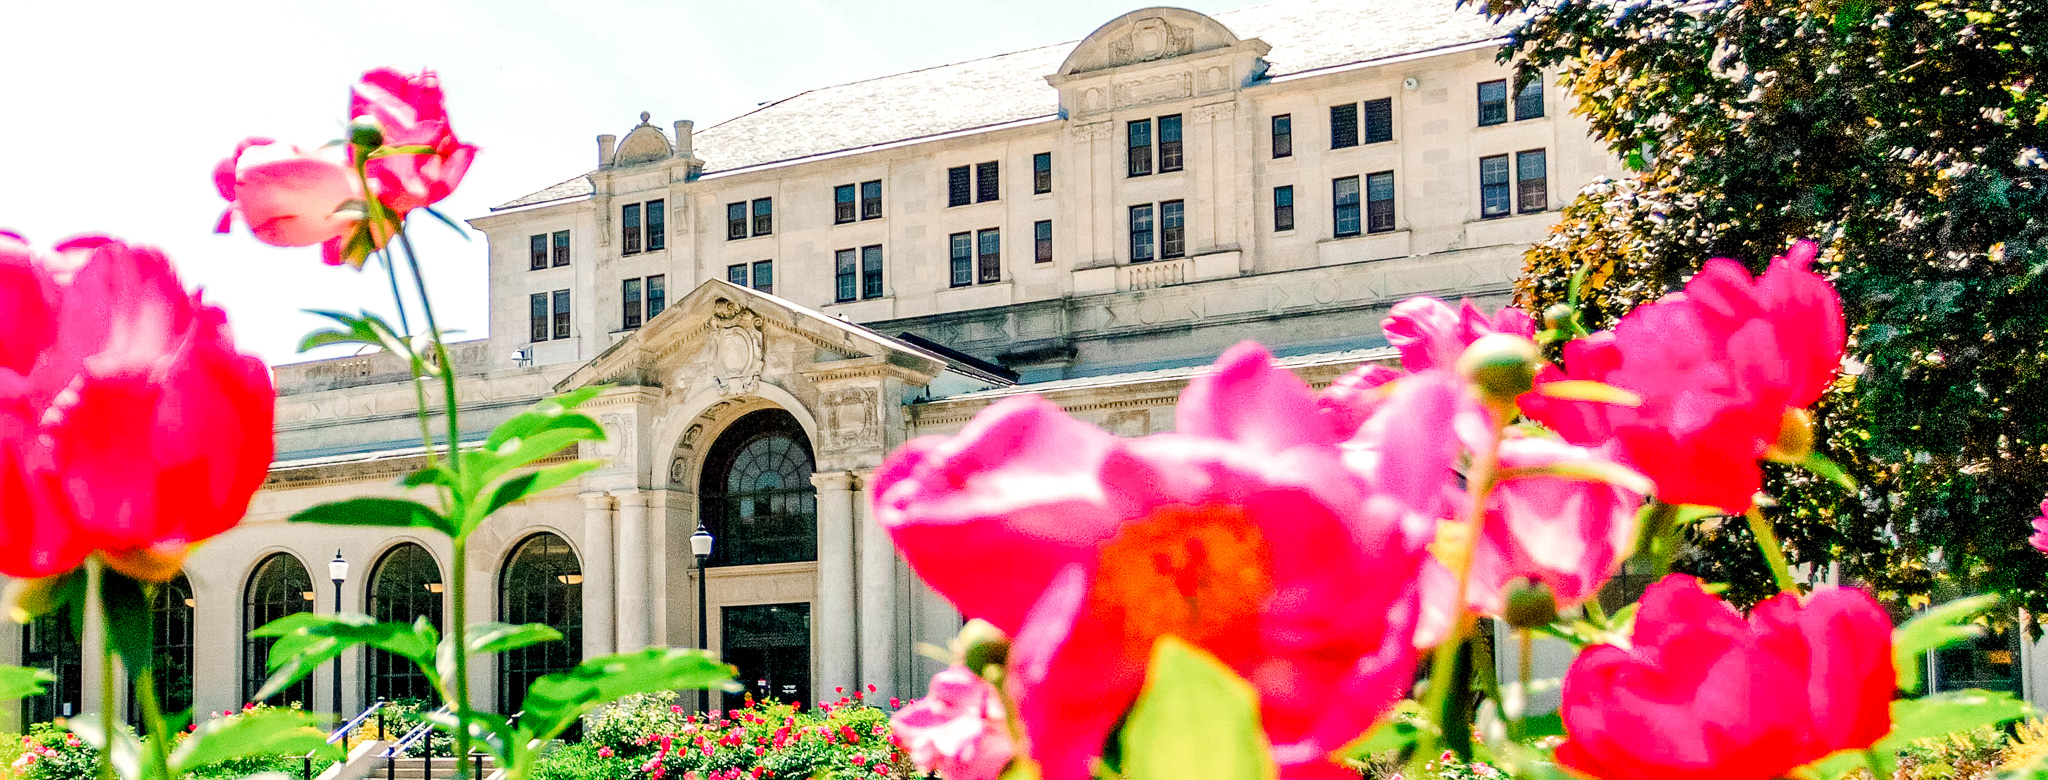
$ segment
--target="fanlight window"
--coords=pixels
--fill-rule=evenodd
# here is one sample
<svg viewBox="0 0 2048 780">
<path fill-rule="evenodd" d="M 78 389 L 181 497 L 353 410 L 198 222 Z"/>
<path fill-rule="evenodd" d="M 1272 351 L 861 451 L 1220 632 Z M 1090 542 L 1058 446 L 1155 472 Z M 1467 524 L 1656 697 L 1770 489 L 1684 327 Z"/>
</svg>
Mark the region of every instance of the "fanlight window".
<svg viewBox="0 0 2048 780">
<path fill-rule="evenodd" d="M 764 410 L 747 415 L 734 423 L 719 439 L 708 454 L 704 473 L 701 508 L 706 527 L 716 539 L 709 565 L 728 566 L 816 560 L 816 495 L 810 479 L 815 466 L 808 441 L 794 418 L 779 410 Z"/>
<path fill-rule="evenodd" d="M 272 637 L 252 637 L 249 632 L 278 619 L 291 615 L 312 611 L 317 596 L 306 568 L 296 557 L 286 553 L 276 553 L 263 560 L 252 575 L 246 589 L 243 634 L 246 638 L 243 659 L 243 701 L 252 701 L 269 676 L 268 665 L 270 650 L 277 640 Z M 295 704 L 308 711 L 313 707 L 310 677 L 293 684 L 265 702 L 281 706 Z"/>
<path fill-rule="evenodd" d="M 405 543 L 392 548 L 377 563 L 369 580 L 369 612 L 377 621 L 411 623 L 422 617 L 438 628 L 443 627 L 444 585 L 438 564 L 427 550 L 417 544 Z M 366 653 L 368 697 L 392 700 L 429 700 L 437 697 L 428 680 L 409 660 L 373 648 Z"/>
<path fill-rule="evenodd" d="M 519 712 L 526 692 L 535 680 L 546 674 L 570 669 L 582 658 L 581 608 L 583 576 L 575 553 L 562 538 L 550 533 L 539 533 L 525 539 L 510 556 L 501 578 L 499 597 L 500 621 L 512 625 L 545 624 L 560 632 L 564 639 L 515 649 L 500 656 L 499 696 L 503 712 Z"/>
</svg>

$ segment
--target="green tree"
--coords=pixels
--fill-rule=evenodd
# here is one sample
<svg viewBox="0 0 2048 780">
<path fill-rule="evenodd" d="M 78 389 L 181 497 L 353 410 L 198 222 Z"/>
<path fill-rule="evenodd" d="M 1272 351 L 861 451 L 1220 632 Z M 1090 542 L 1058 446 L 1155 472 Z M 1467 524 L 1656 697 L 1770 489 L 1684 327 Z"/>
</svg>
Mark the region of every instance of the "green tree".
<svg viewBox="0 0 2048 780">
<path fill-rule="evenodd" d="M 1767 486 L 1779 502 L 1768 510 L 1797 562 L 1840 565 L 1842 573 L 1895 597 L 1926 594 L 1942 568 L 1964 586 L 2013 594 L 2037 616 L 2048 610 L 2048 558 L 2024 543 L 2048 481 L 2048 203 L 2048 0 L 1684 0 L 1480 0 L 1481 12 L 1514 20 L 1513 37 L 1501 56 L 1525 69 L 1555 68 L 1597 137 L 1629 164 L 1628 178 L 1598 182 L 1581 193 L 1550 238 L 1530 252 L 1518 295 L 1533 311 L 1562 300 L 1572 272 L 1585 265 L 1588 327 L 1597 327 L 1676 286 L 1710 256 L 1740 258 L 1756 271 L 1798 237 L 1815 238 L 1845 300 L 1855 366 L 1819 413 L 1825 451 L 1861 482 L 1854 494 L 1804 475 L 1777 471 Z M 1698 553 L 1681 563 L 1737 581 L 1738 595 L 1761 596 L 1769 585 L 1740 523 L 1709 523 L 1693 531 Z"/>
</svg>

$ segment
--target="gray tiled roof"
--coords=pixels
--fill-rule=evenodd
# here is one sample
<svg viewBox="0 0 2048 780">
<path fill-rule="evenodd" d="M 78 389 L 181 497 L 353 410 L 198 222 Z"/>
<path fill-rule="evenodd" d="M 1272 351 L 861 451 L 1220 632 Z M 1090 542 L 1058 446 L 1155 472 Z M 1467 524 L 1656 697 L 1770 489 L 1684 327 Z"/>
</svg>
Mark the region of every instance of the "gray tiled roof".
<svg viewBox="0 0 2048 780">
<path fill-rule="evenodd" d="M 803 92 L 695 132 L 693 149 L 712 173 L 1055 115 L 1058 108 L 1058 91 L 1045 82 L 1079 41 L 1069 42 Z M 1268 78 L 1492 39 L 1504 33 L 1471 8 L 1458 8 L 1453 0 L 1280 0 L 1260 5 L 1212 15 L 1241 38 L 1258 37 L 1270 45 Z M 494 211 L 590 194 L 589 180 L 581 176 L 500 205 Z"/>
</svg>

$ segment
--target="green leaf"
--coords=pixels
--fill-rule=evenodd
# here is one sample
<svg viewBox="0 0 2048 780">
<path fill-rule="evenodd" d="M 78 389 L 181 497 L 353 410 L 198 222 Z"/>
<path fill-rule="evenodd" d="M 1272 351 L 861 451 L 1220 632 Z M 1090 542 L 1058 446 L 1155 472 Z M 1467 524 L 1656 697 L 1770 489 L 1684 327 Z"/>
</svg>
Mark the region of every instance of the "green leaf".
<svg viewBox="0 0 2048 780">
<path fill-rule="evenodd" d="M 509 479 L 497 486 L 489 502 L 478 519 L 496 512 L 504 506 L 520 499 L 554 488 L 602 465 L 598 460 L 579 460 L 573 462 L 546 467 Z"/>
<path fill-rule="evenodd" d="M 285 754 L 298 756 L 312 751 L 318 757 L 339 758 L 341 754 L 338 746 L 328 744 L 322 727 L 323 719 L 310 713 L 278 709 L 271 709 L 211 720 L 201 725 L 177 746 L 171 757 L 172 775 L 182 776 L 207 766 L 246 756 Z"/>
<path fill-rule="evenodd" d="M 1801 467 L 1850 491 L 1857 490 L 1857 483 L 1837 464 L 1818 451 L 1813 451 L 1799 463 Z"/>
<path fill-rule="evenodd" d="M 423 211 L 435 218 L 459 234 L 466 240 L 472 240 L 468 231 L 455 221 L 446 215 L 430 207 L 421 207 L 418 211 Z"/>
<path fill-rule="evenodd" d="M 453 537 L 455 526 L 434 510 L 420 503 L 401 499 L 366 497 L 321 504 L 297 513 L 289 519 L 293 522 L 304 522 L 337 525 L 421 528 L 435 530 Z"/>
<path fill-rule="evenodd" d="M 564 636 L 557 630 L 544 624 L 532 624 L 518 625 L 499 623 L 484 623 L 471 626 L 468 631 L 468 644 L 471 655 L 487 655 L 500 653 L 537 644 L 562 640 Z"/>
<path fill-rule="evenodd" d="M 1396 704 L 1393 710 L 1379 721 L 1365 734 L 1339 750 L 1337 754 L 1364 761 L 1374 754 L 1395 751 L 1404 757 L 1425 731 L 1434 731 L 1434 724 L 1420 717 L 1423 707 L 1413 699 L 1403 699 Z"/>
<path fill-rule="evenodd" d="M 1620 406 L 1635 407 L 1643 403 L 1641 396 L 1628 390 L 1592 380 L 1560 380 L 1540 384 L 1533 389 L 1537 394 L 1561 400 L 1588 401 Z"/>
<path fill-rule="evenodd" d="M 584 387 L 541 402 L 497 426 L 485 443 L 485 450 L 497 451 L 509 440 L 526 437 L 564 425 L 596 424 L 586 416 L 571 411 L 606 389 L 602 384 Z M 601 438 L 603 432 L 600 426 L 596 431 Z"/>
<path fill-rule="evenodd" d="M 1251 686 L 1210 655 L 1170 635 L 1155 644 L 1144 687 L 1121 734 L 1124 775 L 1131 780 L 1180 780 L 1199 777 L 1220 780 L 1271 780 L 1278 775 L 1259 720 L 1257 697 Z"/>
<path fill-rule="evenodd" d="M 48 670 L 31 667 L 9 666 L 0 666 L 0 701 L 10 701 L 41 695 L 45 689 L 45 684 L 56 681 L 56 676 Z"/>
<path fill-rule="evenodd" d="M 366 159 L 375 159 L 383 157 L 398 155 L 427 155 L 435 153 L 435 147 L 424 145 L 397 145 L 393 146 L 383 146 L 371 151 Z"/>
<path fill-rule="evenodd" d="M 138 737 L 128 730 L 117 728 L 109 741 L 109 735 L 101 730 L 102 715 L 92 712 L 85 712 L 67 719 L 66 727 L 80 738 L 81 742 L 97 750 L 111 753 L 113 765 L 117 776 L 123 780 L 139 780 L 143 774 L 143 751 Z"/>
<path fill-rule="evenodd" d="M 1995 595 L 1982 595 L 1948 602 L 1930 609 L 1895 629 L 1892 642 L 1893 661 L 1898 676 L 1897 687 L 1901 690 L 1915 690 L 1920 686 L 1921 656 L 1925 653 L 1982 635 L 1985 629 L 1969 622 L 1999 605 L 1999 597 Z"/>
<path fill-rule="evenodd" d="M 1500 469 L 1499 481 L 1544 477 L 1605 483 L 1619 487 L 1641 495 L 1648 495 L 1654 491 L 1655 484 L 1639 472 L 1611 461 L 1599 460 L 1559 461 L 1531 467 L 1512 467 Z"/>
<path fill-rule="evenodd" d="M 627 695 L 665 690 L 723 688 L 731 679 L 734 669 L 702 650 L 648 648 L 638 652 L 604 656 L 587 660 L 570 670 L 546 675 L 533 683 L 525 699 L 521 727 L 543 741 L 551 739 L 594 708 Z"/>
<path fill-rule="evenodd" d="M 316 331 L 307 335 L 297 349 L 301 352 L 331 344 L 360 344 L 379 347 L 394 354 L 406 357 L 417 367 L 422 367 L 417 354 L 400 334 L 382 319 L 368 312 L 352 315 L 342 312 L 323 310 L 307 310 L 308 313 L 334 320 L 341 328 Z"/>
<path fill-rule="evenodd" d="M 1972 689 L 1968 690 L 1944 692 L 1917 699 L 1905 699 L 1891 702 L 1893 730 L 1873 748 L 1885 754 L 1896 753 L 1916 741 L 1977 728 L 1995 726 L 2029 716 L 2035 712 L 2031 706 L 2007 693 Z"/>
<path fill-rule="evenodd" d="M 107 617 L 107 629 L 113 652 L 119 655 L 131 679 L 138 677 L 145 668 L 154 663 L 154 648 L 152 639 L 150 603 L 141 583 L 108 569 L 103 577 L 101 591 Z"/>
<path fill-rule="evenodd" d="M 269 698 L 354 646 L 367 645 L 404 657 L 420 667 L 437 688 L 443 679 L 434 666 L 436 647 L 440 640 L 438 632 L 423 618 L 411 624 L 392 622 L 378 623 L 369 615 L 300 613 L 281 618 L 251 632 L 252 636 L 278 638 L 270 651 L 269 663 L 272 675 L 253 698 L 259 700 Z"/>
</svg>

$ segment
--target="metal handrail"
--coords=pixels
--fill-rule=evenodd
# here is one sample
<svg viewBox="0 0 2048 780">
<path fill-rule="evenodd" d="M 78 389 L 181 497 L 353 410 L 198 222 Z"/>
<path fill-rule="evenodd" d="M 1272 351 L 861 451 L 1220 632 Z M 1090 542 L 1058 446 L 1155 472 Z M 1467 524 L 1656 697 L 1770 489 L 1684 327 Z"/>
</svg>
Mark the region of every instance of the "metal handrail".
<svg viewBox="0 0 2048 780">
<path fill-rule="evenodd" d="M 374 714 L 377 718 L 378 736 L 379 741 L 386 738 L 385 718 L 382 709 L 388 702 L 380 697 L 356 716 L 340 726 L 330 734 L 325 743 L 331 745 L 340 743 L 345 761 L 349 750 L 348 738 L 351 734 Z M 316 751 L 309 751 L 301 757 L 302 765 L 302 780 L 312 780 L 312 766 Z"/>
<path fill-rule="evenodd" d="M 424 721 L 406 733 L 385 750 L 386 757 L 398 756 L 431 733 L 434 727 L 430 721 Z M 452 710 L 448 705 L 444 705 L 432 713 L 432 715 L 446 715 Z M 431 755 L 431 746 L 427 752 Z"/>
</svg>

